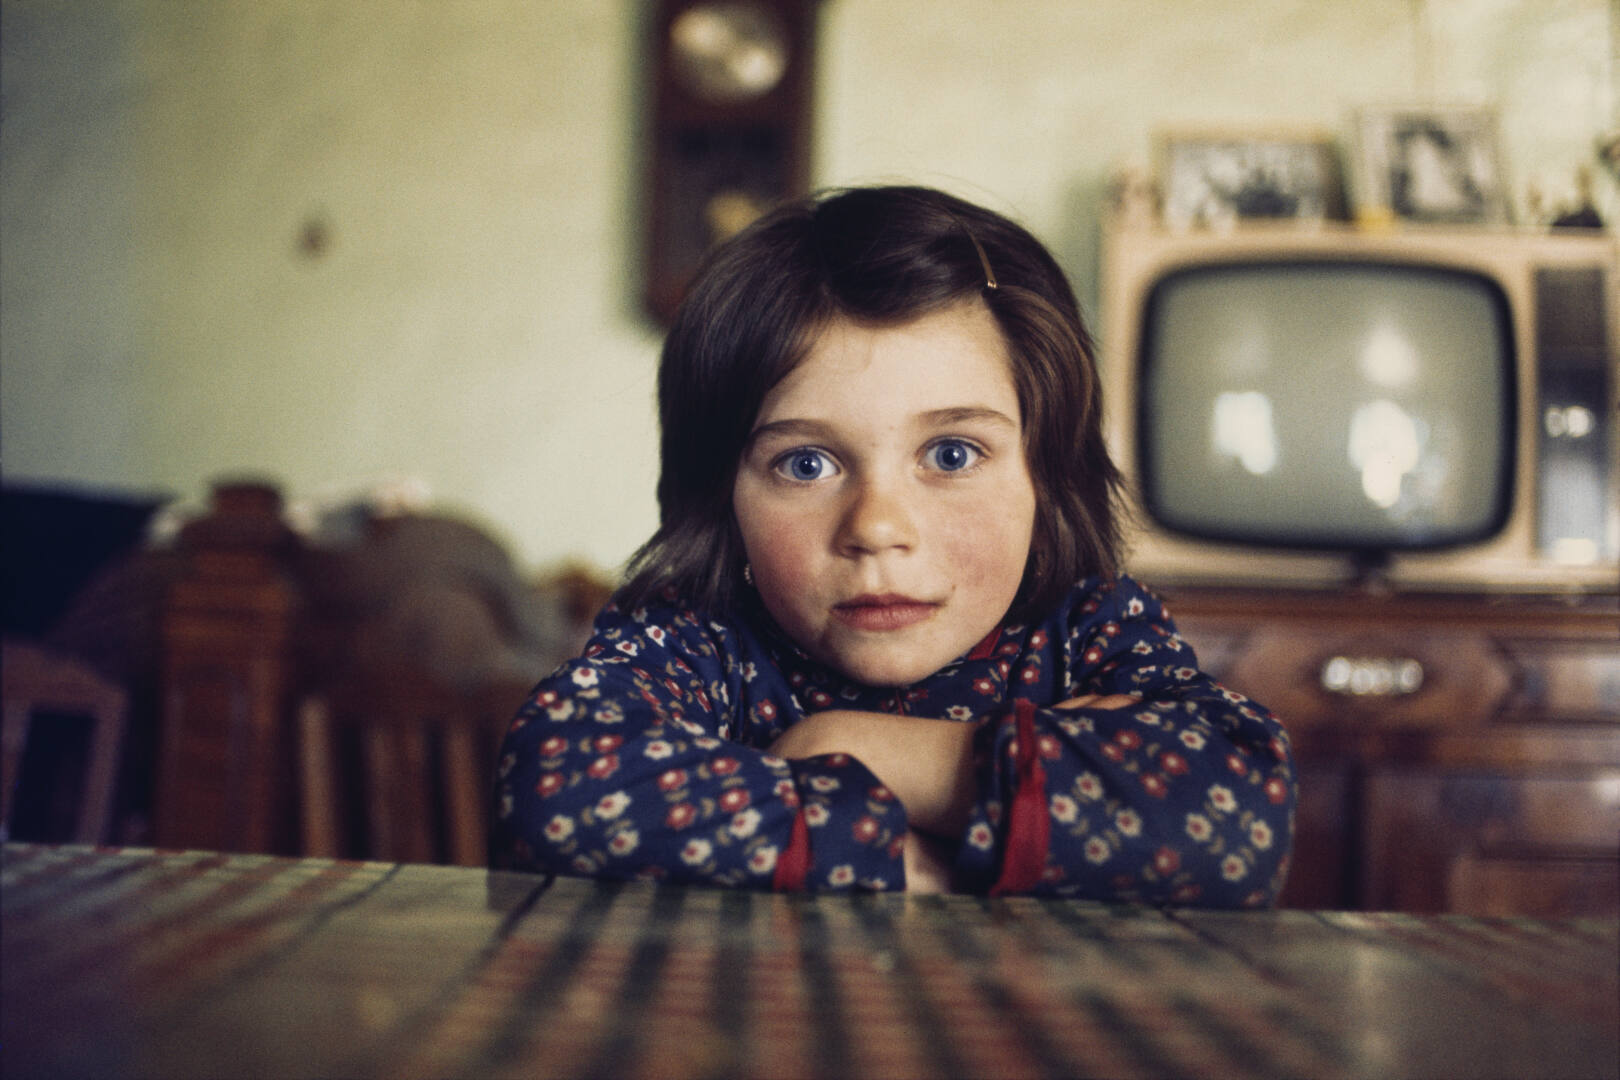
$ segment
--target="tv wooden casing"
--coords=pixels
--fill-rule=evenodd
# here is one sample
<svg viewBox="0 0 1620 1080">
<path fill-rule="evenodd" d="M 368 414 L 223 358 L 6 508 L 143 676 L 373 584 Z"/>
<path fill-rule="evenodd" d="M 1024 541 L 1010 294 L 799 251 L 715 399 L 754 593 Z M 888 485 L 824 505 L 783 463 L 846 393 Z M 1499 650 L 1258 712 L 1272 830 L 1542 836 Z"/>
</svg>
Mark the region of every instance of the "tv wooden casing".
<svg viewBox="0 0 1620 1080">
<path fill-rule="evenodd" d="M 1149 518 L 1139 490 L 1138 394 L 1144 316 L 1151 289 L 1169 273 L 1194 266 L 1295 261 L 1345 261 L 1452 268 L 1480 274 L 1495 282 L 1505 295 L 1512 320 L 1517 393 L 1512 486 L 1505 525 L 1489 539 L 1452 548 L 1392 553 L 1379 571 L 1380 581 L 1396 590 L 1584 592 L 1620 590 L 1620 565 L 1612 554 L 1620 544 L 1620 368 L 1615 345 L 1620 339 L 1620 247 L 1609 233 L 1528 231 L 1484 226 L 1469 229 L 1407 226 L 1363 230 L 1347 223 L 1247 224 L 1227 230 L 1173 232 L 1154 225 L 1113 223 L 1105 229 L 1101 293 L 1100 354 L 1109 445 L 1128 481 L 1138 527 L 1130 531 L 1127 567 L 1147 581 L 1337 588 L 1355 580 L 1361 568 L 1352 553 L 1221 542 L 1174 534 Z M 1602 311 L 1587 319 L 1580 348 L 1597 351 L 1608 369 L 1607 400 L 1591 437 L 1605 440 L 1608 475 L 1603 537 L 1596 561 L 1562 562 L 1537 544 L 1537 510 L 1542 491 L 1539 374 L 1549 330 L 1537 296 L 1536 277 L 1539 270 L 1592 270 L 1601 275 Z"/>
</svg>

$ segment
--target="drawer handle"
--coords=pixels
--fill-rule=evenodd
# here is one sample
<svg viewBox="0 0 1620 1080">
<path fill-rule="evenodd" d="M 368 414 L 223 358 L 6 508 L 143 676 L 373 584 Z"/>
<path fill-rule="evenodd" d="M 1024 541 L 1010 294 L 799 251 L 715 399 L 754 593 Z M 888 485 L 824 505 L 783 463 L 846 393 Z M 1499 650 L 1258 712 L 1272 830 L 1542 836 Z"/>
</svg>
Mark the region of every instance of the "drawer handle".
<svg viewBox="0 0 1620 1080">
<path fill-rule="evenodd" d="M 1412 658 L 1355 657 L 1339 655 L 1325 661 L 1320 672 L 1320 684 L 1329 693 L 1351 696 L 1403 696 L 1415 693 L 1423 686 L 1424 671 L 1420 662 Z"/>
</svg>

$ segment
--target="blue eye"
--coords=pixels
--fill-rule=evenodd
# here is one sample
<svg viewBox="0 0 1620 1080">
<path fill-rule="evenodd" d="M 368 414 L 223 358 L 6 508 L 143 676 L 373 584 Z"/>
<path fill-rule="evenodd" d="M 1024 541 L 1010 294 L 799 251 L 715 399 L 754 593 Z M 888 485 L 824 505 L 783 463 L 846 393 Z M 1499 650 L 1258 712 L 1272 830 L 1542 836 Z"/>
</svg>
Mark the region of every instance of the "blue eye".
<svg viewBox="0 0 1620 1080">
<path fill-rule="evenodd" d="M 829 457 L 823 451 L 812 449 L 798 449 L 785 455 L 777 461 L 775 468 L 777 472 L 794 480 L 804 482 L 817 480 L 835 471 L 835 467 Z"/>
<path fill-rule="evenodd" d="M 976 463 L 981 454 L 977 448 L 962 440 L 950 439 L 939 442 L 928 448 L 926 458 L 929 465 L 945 472 L 956 472 L 967 468 Z"/>
</svg>

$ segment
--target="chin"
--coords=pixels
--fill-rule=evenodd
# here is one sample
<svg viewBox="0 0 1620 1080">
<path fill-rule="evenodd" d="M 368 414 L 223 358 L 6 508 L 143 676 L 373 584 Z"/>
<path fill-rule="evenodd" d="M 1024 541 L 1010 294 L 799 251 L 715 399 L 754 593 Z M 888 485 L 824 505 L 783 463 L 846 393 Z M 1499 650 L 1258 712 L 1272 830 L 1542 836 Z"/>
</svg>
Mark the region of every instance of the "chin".
<svg viewBox="0 0 1620 1080">
<path fill-rule="evenodd" d="M 868 686 L 902 688 L 910 686 L 927 678 L 949 663 L 949 659 L 937 664 L 921 660 L 908 661 L 904 659 L 888 657 L 837 657 L 829 663 L 847 677 Z"/>
</svg>

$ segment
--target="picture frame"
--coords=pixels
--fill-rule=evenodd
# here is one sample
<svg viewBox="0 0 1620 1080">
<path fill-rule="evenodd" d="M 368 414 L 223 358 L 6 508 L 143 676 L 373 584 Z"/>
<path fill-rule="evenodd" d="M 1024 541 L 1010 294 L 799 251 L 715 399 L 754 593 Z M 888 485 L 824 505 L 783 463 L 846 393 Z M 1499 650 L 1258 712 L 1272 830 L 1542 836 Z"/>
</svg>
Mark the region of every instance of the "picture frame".
<svg viewBox="0 0 1620 1080">
<path fill-rule="evenodd" d="M 1338 140 L 1323 132 L 1301 129 L 1169 131 L 1159 135 L 1158 153 L 1164 224 L 1174 229 L 1229 227 L 1240 221 L 1265 219 L 1316 222 L 1344 218 L 1346 201 Z"/>
<path fill-rule="evenodd" d="M 1486 106 L 1423 106 L 1370 107 L 1357 110 L 1355 122 L 1356 148 L 1356 199 L 1358 216 L 1388 216 L 1400 221 L 1441 224 L 1508 224 L 1509 213 L 1496 110 Z"/>
</svg>

